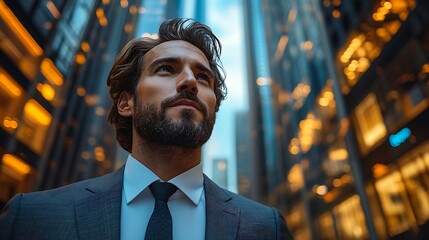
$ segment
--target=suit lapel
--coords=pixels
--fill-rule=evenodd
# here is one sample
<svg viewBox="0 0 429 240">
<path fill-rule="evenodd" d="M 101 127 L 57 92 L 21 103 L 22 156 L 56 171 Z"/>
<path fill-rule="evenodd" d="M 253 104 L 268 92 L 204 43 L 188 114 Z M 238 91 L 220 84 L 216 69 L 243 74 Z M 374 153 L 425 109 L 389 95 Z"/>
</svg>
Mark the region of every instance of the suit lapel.
<svg viewBox="0 0 429 240">
<path fill-rule="evenodd" d="M 232 198 L 227 192 L 219 187 L 214 183 L 206 176 L 204 176 L 204 182 L 206 201 L 206 240 L 223 239 L 236 239 L 239 224 L 240 214 L 240 210 L 228 203 Z"/>
<path fill-rule="evenodd" d="M 80 239 L 120 239 L 120 215 L 122 191 L 123 170 L 123 166 L 122 168 L 111 174 L 105 176 L 85 187 L 88 192 L 89 192 L 90 196 L 75 202 L 76 218 L 79 235 Z"/>
</svg>

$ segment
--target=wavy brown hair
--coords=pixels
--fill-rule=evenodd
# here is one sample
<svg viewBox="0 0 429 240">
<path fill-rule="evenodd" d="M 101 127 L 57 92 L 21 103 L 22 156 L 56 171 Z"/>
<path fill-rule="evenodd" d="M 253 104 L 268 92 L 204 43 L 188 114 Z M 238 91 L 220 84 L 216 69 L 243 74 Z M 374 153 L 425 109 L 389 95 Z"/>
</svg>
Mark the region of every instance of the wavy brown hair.
<svg viewBox="0 0 429 240">
<path fill-rule="evenodd" d="M 208 26 L 200 23 L 192 19 L 186 19 L 176 18 L 162 23 L 159 29 L 157 40 L 146 37 L 136 38 L 127 43 L 120 52 L 117 57 L 108 76 L 107 83 L 113 103 L 108 118 L 109 123 L 113 125 L 116 129 L 116 137 L 118 142 L 126 151 L 131 152 L 132 148 L 132 117 L 122 117 L 118 112 L 117 104 L 119 97 L 122 92 L 130 92 L 135 98 L 135 90 L 141 76 L 144 58 L 146 53 L 156 46 L 164 42 L 175 40 L 180 40 L 187 41 L 201 50 L 209 61 L 209 65 L 215 76 L 214 90 L 216 97 L 216 102 L 215 111 L 218 111 L 221 101 L 226 98 L 227 91 L 225 83 L 225 76 L 220 59 L 221 49 L 221 43 Z"/>
</svg>

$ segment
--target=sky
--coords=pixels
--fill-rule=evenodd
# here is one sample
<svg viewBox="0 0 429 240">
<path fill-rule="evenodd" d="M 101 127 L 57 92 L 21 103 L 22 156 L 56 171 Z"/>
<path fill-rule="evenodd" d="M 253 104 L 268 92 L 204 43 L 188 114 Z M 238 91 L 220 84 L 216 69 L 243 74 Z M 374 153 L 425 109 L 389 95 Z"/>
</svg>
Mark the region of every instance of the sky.
<svg viewBox="0 0 429 240">
<path fill-rule="evenodd" d="M 222 44 L 222 53 L 221 58 L 226 74 L 226 83 L 228 90 L 228 94 L 227 99 L 223 101 L 217 114 L 216 124 L 210 139 L 203 147 L 203 171 L 210 177 L 212 177 L 213 171 L 213 160 L 220 159 L 227 159 L 227 173 L 228 184 L 227 188 L 233 192 L 237 192 L 237 182 L 235 134 L 235 113 L 239 111 L 248 111 L 248 98 L 245 68 L 246 68 L 244 38 L 244 31 L 242 7 L 242 0 L 218 0 L 216 1 L 207 1 L 206 23 L 210 27 L 220 40 Z"/>
</svg>

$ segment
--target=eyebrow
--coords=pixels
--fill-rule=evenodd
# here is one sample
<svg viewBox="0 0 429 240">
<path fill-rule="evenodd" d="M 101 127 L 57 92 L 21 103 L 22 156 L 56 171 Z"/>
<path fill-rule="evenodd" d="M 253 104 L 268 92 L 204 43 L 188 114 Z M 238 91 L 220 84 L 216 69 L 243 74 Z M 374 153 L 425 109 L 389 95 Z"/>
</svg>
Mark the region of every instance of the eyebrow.
<svg viewBox="0 0 429 240">
<path fill-rule="evenodd" d="M 162 64 L 163 63 L 177 64 L 180 63 L 180 58 L 178 57 L 162 57 L 164 58 L 159 58 L 155 60 L 149 65 L 148 69 L 151 69 Z M 192 63 L 192 66 L 208 75 L 210 76 L 208 77 L 215 79 L 215 76 L 212 70 L 201 63 L 199 62 L 195 62 L 197 63 Z"/>
</svg>

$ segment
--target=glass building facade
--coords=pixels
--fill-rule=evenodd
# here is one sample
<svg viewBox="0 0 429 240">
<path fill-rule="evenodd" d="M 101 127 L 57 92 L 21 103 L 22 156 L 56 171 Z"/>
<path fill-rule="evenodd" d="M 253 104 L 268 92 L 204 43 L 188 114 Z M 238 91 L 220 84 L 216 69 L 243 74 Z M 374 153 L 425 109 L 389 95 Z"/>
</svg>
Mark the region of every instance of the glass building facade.
<svg viewBox="0 0 429 240">
<path fill-rule="evenodd" d="M 428 200 L 429 192 L 428 143 L 429 135 L 427 130 L 429 93 L 428 86 L 428 1 L 408 0 L 389 0 L 373 1 L 309 0 L 289 1 L 255 0 L 245 3 L 247 37 L 249 92 L 250 98 L 252 162 L 254 167 L 253 176 L 260 181 L 252 187 L 258 188 L 252 196 L 257 200 L 278 207 L 284 215 L 296 239 L 424 239 L 428 237 Z M 269 66 L 264 75 L 259 72 L 258 66 Z"/>
<path fill-rule="evenodd" d="M 116 144 L 114 131 L 106 121 L 110 103 L 106 83 L 107 75 L 118 51 L 136 33 L 134 28 L 141 1 L 77 0 L 73 1 L 51 0 L 14 1 L 0 0 L 0 157 L 1 161 L 0 174 L 0 201 L 2 206 L 16 193 L 52 188 L 83 179 L 108 173 L 120 163 L 119 150 Z"/>
<path fill-rule="evenodd" d="M 160 23 L 166 19 L 183 16 L 193 16 L 204 23 L 205 15 L 205 1 L 186 1 L 174 0 L 161 1 L 155 0 L 24 0 L 13 1 L 7 0 L 0 0 L 0 208 L 16 193 L 48 189 L 96 176 L 103 175 L 121 166 L 128 155 L 116 142 L 114 129 L 108 124 L 107 119 L 111 104 L 106 83 L 108 74 L 117 54 L 126 42 L 137 36 L 146 36 L 155 37 Z"/>
</svg>

